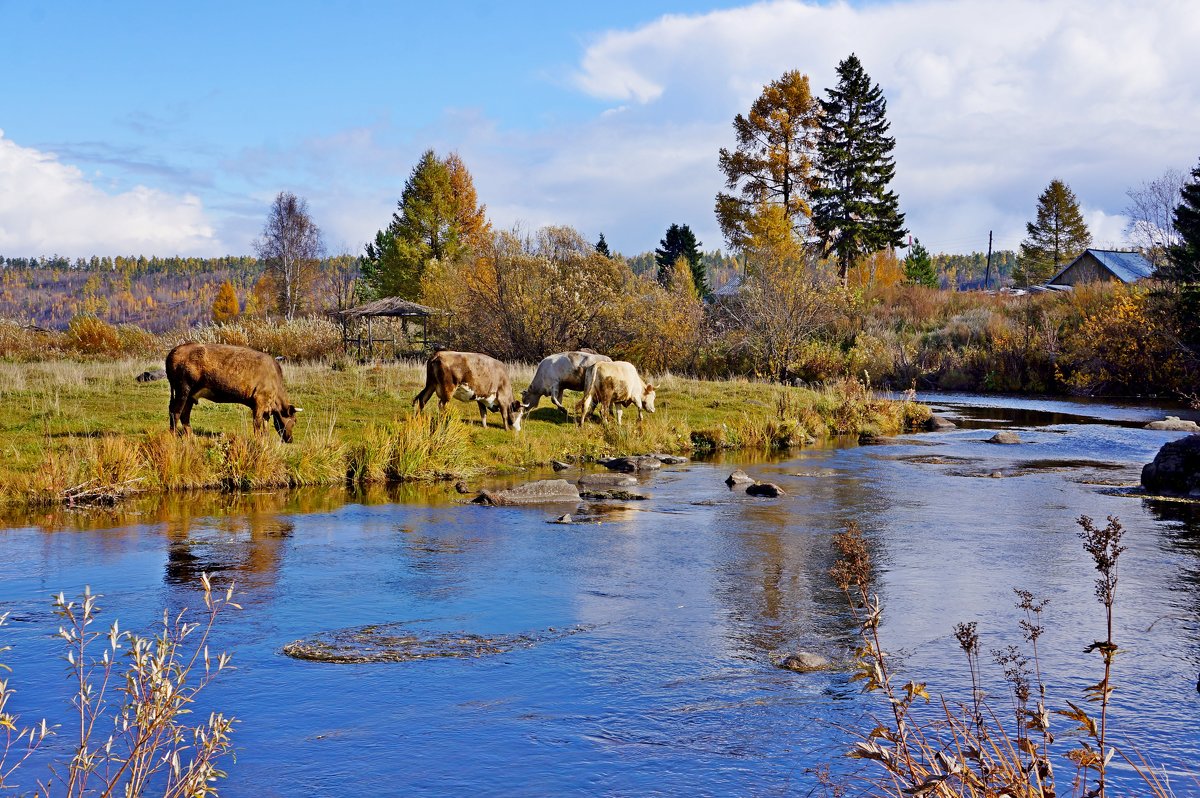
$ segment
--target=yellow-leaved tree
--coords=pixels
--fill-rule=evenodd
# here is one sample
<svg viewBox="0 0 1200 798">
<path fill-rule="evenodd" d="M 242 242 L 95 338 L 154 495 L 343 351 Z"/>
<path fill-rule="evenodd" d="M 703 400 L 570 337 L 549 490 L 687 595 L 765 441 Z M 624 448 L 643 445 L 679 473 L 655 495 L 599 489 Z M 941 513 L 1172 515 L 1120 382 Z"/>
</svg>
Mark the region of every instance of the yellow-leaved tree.
<svg viewBox="0 0 1200 798">
<path fill-rule="evenodd" d="M 236 290 L 231 281 L 226 280 L 221 285 L 211 308 L 212 319 L 216 324 L 225 323 L 235 319 L 242 313 Z"/>
</svg>

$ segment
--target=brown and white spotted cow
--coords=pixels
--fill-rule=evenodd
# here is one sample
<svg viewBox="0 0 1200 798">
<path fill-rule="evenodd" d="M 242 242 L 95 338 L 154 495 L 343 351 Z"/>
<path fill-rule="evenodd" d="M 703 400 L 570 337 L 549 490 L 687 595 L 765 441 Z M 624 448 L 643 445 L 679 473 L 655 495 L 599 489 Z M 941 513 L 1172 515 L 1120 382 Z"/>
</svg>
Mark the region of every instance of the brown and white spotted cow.
<svg viewBox="0 0 1200 798">
<path fill-rule="evenodd" d="M 434 393 L 438 396 L 440 408 L 444 408 L 451 398 L 463 401 L 474 401 L 478 404 L 482 425 L 487 426 L 488 409 L 500 412 L 505 430 L 511 427 L 515 433 L 520 431 L 524 409 L 519 402 L 515 401 L 508 372 L 503 363 L 487 355 L 469 352 L 440 351 L 428 359 L 426 366 L 426 384 L 413 400 L 421 412 Z"/>
</svg>

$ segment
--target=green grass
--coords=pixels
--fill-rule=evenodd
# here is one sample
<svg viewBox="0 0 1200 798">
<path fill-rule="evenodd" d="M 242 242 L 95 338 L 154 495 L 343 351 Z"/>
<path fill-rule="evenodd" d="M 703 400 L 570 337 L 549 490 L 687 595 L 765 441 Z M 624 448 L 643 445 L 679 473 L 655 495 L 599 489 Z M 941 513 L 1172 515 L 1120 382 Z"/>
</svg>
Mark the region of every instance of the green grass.
<svg viewBox="0 0 1200 798">
<path fill-rule="evenodd" d="M 236 490 L 297 485 L 431 480 L 516 471 L 548 464 L 548 460 L 646 452 L 688 453 L 713 448 L 783 448 L 832 434 L 883 434 L 896 432 L 923 412 L 910 403 L 877 400 L 856 381 L 838 383 L 818 391 L 743 381 L 698 381 L 663 374 L 656 379 L 658 412 L 638 424 L 636 409 L 627 409 L 623 425 L 591 420 L 582 429 L 547 402 L 527 416 L 519 436 L 503 430 L 497 414 L 489 414 L 489 428 L 480 426 L 475 403 L 451 402 L 448 418 L 441 418 L 435 402 L 416 420 L 410 403 L 424 382 L 424 364 L 413 362 L 378 365 L 316 364 L 285 366 L 285 378 L 293 402 L 304 409 L 295 428 L 295 444 L 283 445 L 275 435 L 254 436 L 246 407 L 200 402 L 193 411 L 191 440 L 168 435 L 168 382 L 136 383 L 133 376 L 160 365 L 154 360 L 109 362 L 0 363 L 0 499 L 10 503 L 56 503 L 74 491 L 86 499 L 115 499 L 126 493 L 214 487 Z M 531 367 L 513 366 L 514 386 L 518 392 L 532 377 Z M 573 408 L 580 395 L 569 392 L 566 403 Z"/>
</svg>

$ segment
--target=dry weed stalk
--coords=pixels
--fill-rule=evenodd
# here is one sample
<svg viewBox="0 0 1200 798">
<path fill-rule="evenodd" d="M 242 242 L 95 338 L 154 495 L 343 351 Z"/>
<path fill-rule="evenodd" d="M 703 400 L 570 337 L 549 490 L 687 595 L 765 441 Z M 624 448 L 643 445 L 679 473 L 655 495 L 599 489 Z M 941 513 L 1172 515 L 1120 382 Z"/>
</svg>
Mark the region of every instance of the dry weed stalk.
<svg viewBox="0 0 1200 798">
<path fill-rule="evenodd" d="M 1088 646 L 1086 652 L 1100 651 L 1104 662 L 1103 680 L 1085 689 L 1088 702 L 1100 704 L 1098 720 L 1075 703 L 1065 701 L 1069 709 L 1049 711 L 1038 643 L 1044 630 L 1042 614 L 1048 602 L 1024 590 L 1015 590 L 1023 617 L 1019 624 L 1030 654 L 1015 646 L 991 652 L 1010 686 L 1014 700 L 1015 726 L 1005 723 L 988 706 L 982 685 L 979 663 L 980 642 L 975 622 L 956 624 L 954 634 L 967 659 L 971 681 L 971 705 L 954 705 L 942 699 L 936 719 L 910 713 L 916 697 L 929 698 L 925 684 L 911 681 L 897 690 L 879 632 L 882 609 L 879 598 L 870 593 L 871 569 L 870 554 L 860 529 L 853 523 L 833 540 L 841 555 L 830 575 L 846 595 L 859 628 L 861 644 L 856 653 L 858 671 L 852 679 L 864 682 L 864 692 L 883 692 L 891 711 L 891 720 L 862 735 L 849 756 L 877 762 L 884 775 L 868 777 L 873 794 L 888 796 L 950 796 L 978 798 L 1054 798 L 1058 795 L 1051 756 L 1058 755 L 1077 765 L 1072 794 L 1086 798 L 1102 798 L 1108 793 L 1107 769 L 1117 750 L 1109 743 L 1108 708 L 1112 693 L 1112 666 L 1117 651 L 1113 621 L 1122 526 L 1111 516 L 1106 527 L 1099 528 L 1085 515 L 1078 520 L 1085 547 L 1100 574 L 1096 581 L 1096 594 L 1105 609 L 1107 637 Z M 1119 753 L 1140 777 L 1149 795 L 1165 798 L 1174 794 L 1165 778 L 1136 754 Z M 1074 720 L 1083 741 L 1068 751 L 1053 752 L 1052 713 Z M 822 778 L 830 789 L 841 789 L 826 772 Z"/>
<path fill-rule="evenodd" d="M 233 600 L 232 584 L 223 593 L 215 592 L 207 574 L 201 575 L 205 612 L 198 621 L 188 621 L 186 609 L 173 617 L 165 610 L 160 630 L 151 638 L 121 630 L 116 620 L 104 632 L 95 627 L 100 613 L 97 596 L 87 588 L 78 600 L 69 600 L 61 593 L 53 598 L 54 613 L 62 622 L 57 635 L 64 641 L 69 676 L 74 685 L 71 730 L 45 722 L 25 728 L 4 708 L 13 692 L 6 681 L 0 681 L 0 728 L 6 736 L 0 747 L 0 789 L 17 789 L 16 775 L 50 736 L 62 732 L 76 738 L 70 761 L 49 763 L 50 778 L 37 781 L 39 798 L 61 795 L 71 798 L 149 795 L 150 790 L 167 798 L 194 798 L 217 795 L 216 782 L 225 776 L 219 762 L 232 751 L 231 740 L 234 719 L 213 711 L 206 720 L 192 725 L 185 722 L 198 696 L 231 663 L 228 653 L 211 656 L 207 644 L 218 615 L 227 608 L 241 609 Z"/>
</svg>

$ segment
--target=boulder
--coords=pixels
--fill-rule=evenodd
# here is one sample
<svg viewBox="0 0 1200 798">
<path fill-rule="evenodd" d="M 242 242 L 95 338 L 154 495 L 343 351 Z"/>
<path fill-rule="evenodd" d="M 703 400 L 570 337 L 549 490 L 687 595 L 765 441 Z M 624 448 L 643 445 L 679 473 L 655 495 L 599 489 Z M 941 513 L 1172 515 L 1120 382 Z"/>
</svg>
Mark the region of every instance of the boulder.
<svg viewBox="0 0 1200 798">
<path fill-rule="evenodd" d="M 765 482 L 756 482 L 746 488 L 747 495 L 774 498 L 786 495 L 786 492 L 779 486 L 773 483 Z"/>
<path fill-rule="evenodd" d="M 574 523 L 571 514 L 565 514 L 555 519 L 547 522 L 549 523 L 558 524 L 569 524 Z"/>
<path fill-rule="evenodd" d="M 472 503 L 496 506 L 512 506 L 560 503 L 578 503 L 581 498 L 576 486 L 566 480 L 555 479 L 534 481 L 511 489 L 496 491 L 482 490 Z"/>
<path fill-rule="evenodd" d="M 590 500 L 597 500 L 601 501 L 605 500 L 632 501 L 645 500 L 649 497 L 645 495 L 621 489 L 614 490 L 604 490 L 600 491 L 584 490 L 580 492 L 581 499 Z"/>
<path fill-rule="evenodd" d="M 1200 433 L 1200 425 L 1193 421 L 1187 420 L 1182 420 L 1178 417 L 1174 416 L 1167 416 L 1164 420 L 1151 422 L 1145 426 L 1145 429 L 1152 430 L 1181 431 L 1195 433 Z"/>
<path fill-rule="evenodd" d="M 610 470 L 628 473 L 656 470 L 662 468 L 662 463 L 658 458 L 651 456 L 637 456 L 631 457 L 606 458 L 596 461 Z"/>
<path fill-rule="evenodd" d="M 1148 492 L 1179 496 L 1200 495 L 1200 434 L 1195 434 L 1164 444 L 1151 462 L 1143 467 L 1141 478 L 1142 485 Z"/>
<path fill-rule="evenodd" d="M 454 488 L 458 494 L 465 494 L 473 492 L 466 483 L 462 481 L 455 482 Z"/>
<path fill-rule="evenodd" d="M 648 456 L 653 457 L 665 465 L 677 465 L 684 464 L 689 462 L 689 458 L 685 457 L 658 453 L 654 453 Z"/>
<path fill-rule="evenodd" d="M 562 461 L 551 459 L 550 464 L 554 471 L 559 472 L 570 468 L 570 464 Z"/>
<path fill-rule="evenodd" d="M 637 479 L 632 475 L 616 473 L 590 473 L 580 477 L 577 484 L 590 488 L 609 489 L 633 486 L 637 484 Z"/>
<path fill-rule="evenodd" d="M 1000 431 L 995 434 L 985 442 L 996 444 L 1001 444 L 1005 445 L 1020 444 L 1022 440 L 1015 433 L 1008 431 Z"/>
<path fill-rule="evenodd" d="M 936 414 L 932 414 L 923 424 L 924 428 L 929 431 L 933 431 L 955 429 L 957 425 L 945 418 Z"/>
<path fill-rule="evenodd" d="M 734 485 L 741 484 L 746 484 L 755 483 L 754 479 L 741 469 L 734 470 L 726 479 L 725 482 L 731 489 Z"/>
<path fill-rule="evenodd" d="M 832 669 L 832 663 L 824 656 L 811 652 L 799 651 L 777 660 L 775 664 L 780 668 L 800 673 L 806 673 Z"/>
<path fill-rule="evenodd" d="M 145 371 L 135 377 L 135 380 L 142 383 L 166 379 L 166 373 L 165 369 L 158 369 L 153 371 Z"/>
</svg>

